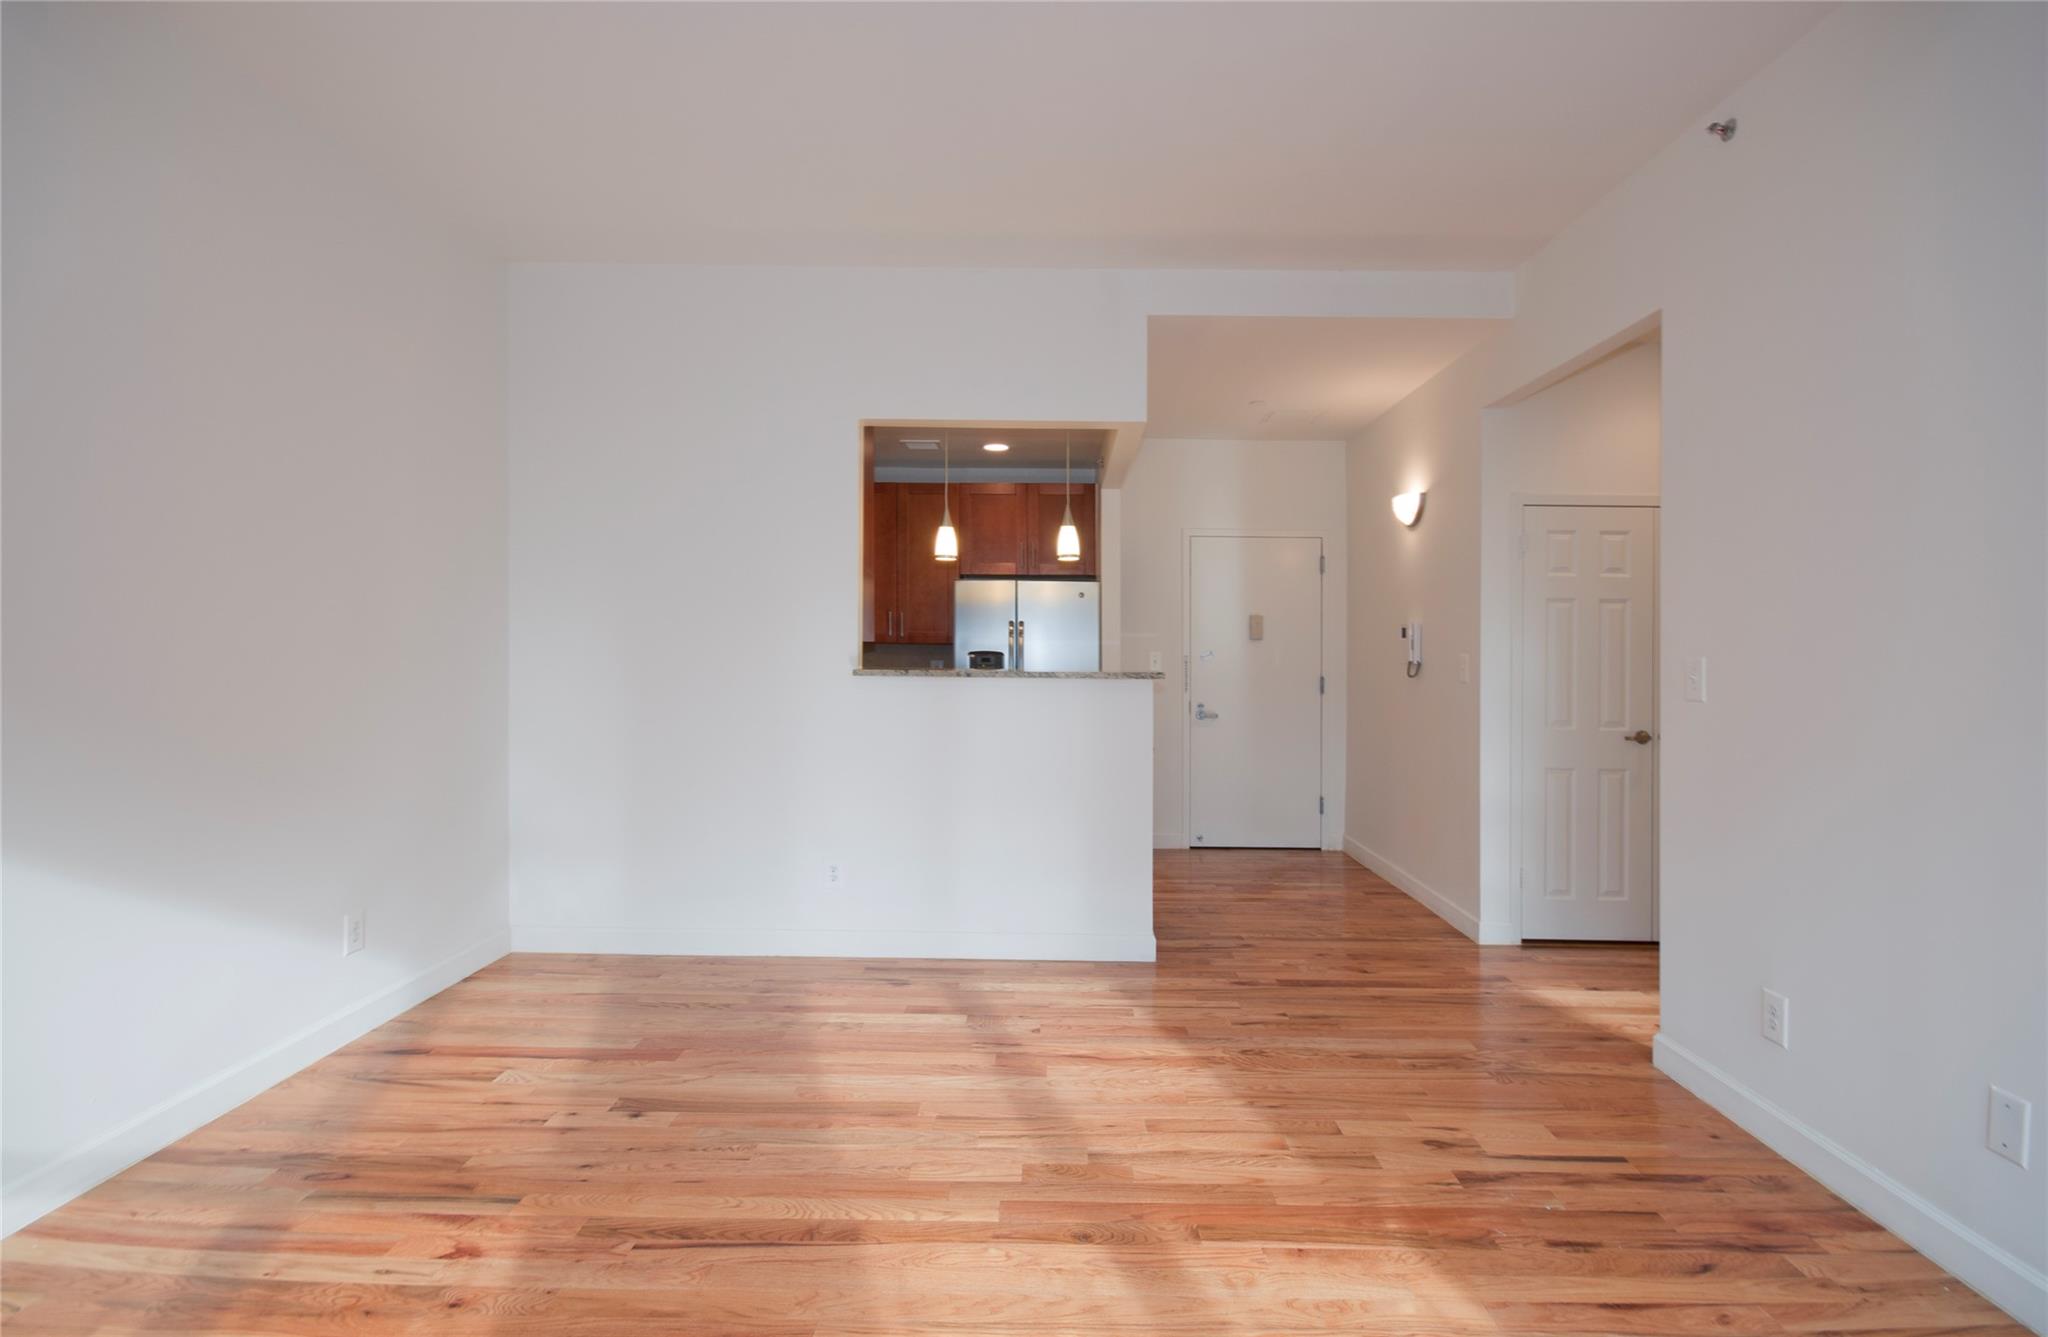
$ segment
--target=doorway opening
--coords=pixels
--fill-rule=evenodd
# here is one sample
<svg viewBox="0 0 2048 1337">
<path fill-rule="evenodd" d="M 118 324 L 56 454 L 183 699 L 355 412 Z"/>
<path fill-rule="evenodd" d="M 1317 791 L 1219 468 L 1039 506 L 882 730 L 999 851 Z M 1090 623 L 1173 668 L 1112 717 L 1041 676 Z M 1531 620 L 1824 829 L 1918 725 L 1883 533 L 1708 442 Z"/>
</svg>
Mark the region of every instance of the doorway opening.
<svg viewBox="0 0 2048 1337">
<path fill-rule="evenodd" d="M 1489 791 L 1502 797 L 1483 808 L 1483 852 L 1492 903 L 1488 918 L 1509 930 L 1494 941 L 1656 942 L 1660 931 L 1657 847 L 1660 749 L 1659 558 L 1661 343 L 1653 322 L 1568 374 L 1487 413 L 1484 426 L 1491 559 L 1486 563 L 1497 649 L 1485 681 L 1491 724 L 1482 722 L 1484 763 L 1497 778 Z"/>
</svg>

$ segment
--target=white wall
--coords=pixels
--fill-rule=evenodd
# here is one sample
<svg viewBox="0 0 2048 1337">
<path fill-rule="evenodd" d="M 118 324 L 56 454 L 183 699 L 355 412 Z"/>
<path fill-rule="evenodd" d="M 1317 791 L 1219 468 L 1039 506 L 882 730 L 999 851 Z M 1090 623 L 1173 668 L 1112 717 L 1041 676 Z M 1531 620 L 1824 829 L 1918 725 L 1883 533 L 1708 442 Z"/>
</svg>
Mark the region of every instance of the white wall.
<svg viewBox="0 0 2048 1337">
<path fill-rule="evenodd" d="M 12 1229 L 502 952 L 505 943 L 504 634 L 501 276 L 463 243 L 178 49 L 145 14 L 119 7 L 7 7 L 5 15 L 5 986 L 5 1227 Z M 368 910 L 367 950 L 342 958 L 341 915 Z"/>
<path fill-rule="evenodd" d="M 1149 708 L 1144 682 L 857 679 L 861 419 L 1131 420 L 1143 417 L 1143 323 L 1118 318 L 1112 281 L 1098 275 L 518 266 L 511 288 L 513 926 L 521 948 L 927 956 L 1039 956 L 1150 959 Z M 826 864 L 844 870 L 837 890 L 824 883 Z"/>
<path fill-rule="evenodd" d="M 1659 1064 L 2036 1328 L 2048 1321 L 2048 1155 L 2040 1129 L 2048 1104 L 2044 728 L 2048 593 L 2044 585 L 2044 396 L 2048 117 L 2041 59 L 2048 15 L 2040 6 L 1850 7 L 1837 12 L 1713 112 L 1741 117 L 1733 143 L 1688 132 L 1526 267 L 1512 325 L 1384 418 L 1353 451 L 1353 641 L 1407 597 L 1462 641 L 1480 627 L 1478 464 L 1483 410 L 1662 315 L 1662 786 L 1663 1024 Z M 1477 914 L 1477 695 L 1403 690 L 1354 654 L 1352 832 L 1423 872 Z M 1357 755 L 1423 704 L 1466 758 L 1418 778 L 1414 805 L 1367 785 Z M 2032 1168 L 2020 1169 L 1985 1150 L 1986 1085 L 1994 1081 L 2036 1102 Z M 1393 534 L 1367 503 L 1408 470 L 1433 475 L 1430 509 L 1417 531 Z M 1780 1051 L 1757 1036 L 1759 987 L 1791 996 L 1794 1048 Z M 1682 704 L 1682 659 L 1709 658 L 1709 702 Z"/>
<path fill-rule="evenodd" d="M 1144 683 L 999 684 L 855 679 L 860 533 L 858 424 L 862 419 L 1140 422 L 1145 418 L 1146 320 L 1157 313 L 1499 316 L 1504 294 L 1475 276 L 781 269 L 538 265 L 514 267 L 511 283 L 513 921 L 519 946 L 875 953 L 1047 956 L 1046 939 L 1063 937 L 1062 955 L 1128 956 L 1150 951 L 1151 691 Z M 1114 488 L 1102 506 L 1106 622 L 1122 627 L 1119 542 L 1133 527 Z M 849 870 L 841 892 L 822 890 L 828 862 Z M 1111 641 L 1107 662 L 1143 663 Z M 744 660 L 718 652 L 723 643 L 753 647 Z M 1012 708 L 1032 712 L 1019 726 L 998 717 Z"/>
<path fill-rule="evenodd" d="M 1340 848 L 1345 785 L 1346 539 L 1343 442 L 1147 440 L 1120 489 L 1122 536 L 1123 657 L 1126 667 L 1144 669 L 1151 651 L 1159 651 L 1166 678 L 1154 686 L 1153 837 L 1157 848 L 1185 848 L 1184 717 L 1182 667 L 1186 589 L 1184 535 L 1188 530 L 1211 529 L 1309 533 L 1323 536 L 1328 571 L 1323 590 L 1324 671 L 1329 683 L 1323 715 L 1323 792 L 1327 800 L 1324 847 Z"/>
<path fill-rule="evenodd" d="M 1458 656 L 1478 654 L 1480 456 L 1476 413 L 1467 425 L 1460 409 L 1473 398 L 1479 360 L 1469 354 L 1378 419 L 1347 453 L 1346 487 L 1350 561 L 1346 851 L 1428 905 L 1469 936 L 1478 937 L 1477 691 L 1456 672 Z M 1423 622 L 1425 659 L 1421 675 L 1409 679 L 1400 627 L 1411 619 Z M 1391 515 L 1390 497 L 1419 488 L 1427 493 L 1419 523 L 1405 528 Z"/>
</svg>

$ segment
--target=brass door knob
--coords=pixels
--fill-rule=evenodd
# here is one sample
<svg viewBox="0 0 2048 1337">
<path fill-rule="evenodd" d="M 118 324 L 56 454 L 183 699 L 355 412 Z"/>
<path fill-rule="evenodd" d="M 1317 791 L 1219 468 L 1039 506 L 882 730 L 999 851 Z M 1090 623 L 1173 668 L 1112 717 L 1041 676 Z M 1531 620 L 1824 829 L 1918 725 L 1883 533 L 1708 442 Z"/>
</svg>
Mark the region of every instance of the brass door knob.
<svg viewBox="0 0 2048 1337">
<path fill-rule="evenodd" d="M 1640 729 L 1634 733 L 1625 736 L 1628 741 L 1638 744 L 1647 744 L 1652 741 L 1653 736 L 1648 730 Z"/>
</svg>

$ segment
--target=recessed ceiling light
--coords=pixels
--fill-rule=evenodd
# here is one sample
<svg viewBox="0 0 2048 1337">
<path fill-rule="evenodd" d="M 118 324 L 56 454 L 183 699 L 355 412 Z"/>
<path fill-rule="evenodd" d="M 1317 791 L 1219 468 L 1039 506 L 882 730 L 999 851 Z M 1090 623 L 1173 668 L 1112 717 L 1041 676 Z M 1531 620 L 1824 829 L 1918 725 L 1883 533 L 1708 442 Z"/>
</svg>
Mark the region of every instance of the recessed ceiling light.
<svg viewBox="0 0 2048 1337">
<path fill-rule="evenodd" d="M 1010 448 L 1008 444 L 1000 441 L 991 441 L 984 444 L 982 448 L 987 452 L 1000 453 L 1007 452 Z"/>
</svg>

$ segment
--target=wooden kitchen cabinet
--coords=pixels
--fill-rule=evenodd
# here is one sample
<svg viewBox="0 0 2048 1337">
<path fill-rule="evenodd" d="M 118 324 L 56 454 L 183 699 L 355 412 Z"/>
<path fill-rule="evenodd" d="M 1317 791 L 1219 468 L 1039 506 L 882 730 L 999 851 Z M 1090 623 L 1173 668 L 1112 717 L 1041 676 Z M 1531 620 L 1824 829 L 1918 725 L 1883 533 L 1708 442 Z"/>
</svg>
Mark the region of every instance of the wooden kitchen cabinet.
<svg viewBox="0 0 2048 1337">
<path fill-rule="evenodd" d="M 1023 575 L 1093 577 L 1099 575 L 1098 532 L 1095 484 L 1079 483 L 1071 485 L 1072 514 L 1081 537 L 1081 554 L 1079 562 L 1061 563 L 1056 556 L 1057 535 L 1069 496 L 1068 484 L 1033 484 L 1027 506 L 1030 528 Z"/>
<path fill-rule="evenodd" d="M 879 643 L 894 642 L 898 616 L 898 582 L 900 534 L 899 503 L 893 484 L 871 483 L 867 491 L 865 525 L 869 617 L 864 639 Z"/>
<path fill-rule="evenodd" d="M 955 484 L 952 489 L 952 506 L 961 545 L 961 575 L 1016 577 L 1026 573 L 1028 540 L 1028 511 L 1032 484 L 1008 482 Z"/>
<path fill-rule="evenodd" d="M 934 544 L 945 504 L 941 487 L 922 484 L 902 484 L 899 503 L 899 640 L 915 644 L 952 644 L 954 629 L 954 584 L 958 571 L 958 562 L 942 563 L 933 558 Z"/>
<path fill-rule="evenodd" d="M 867 529 L 874 594 L 872 635 L 875 643 L 950 645 L 953 637 L 953 592 L 959 564 L 937 562 L 932 552 L 944 505 L 941 485 L 878 482 L 871 485 Z"/>
</svg>

